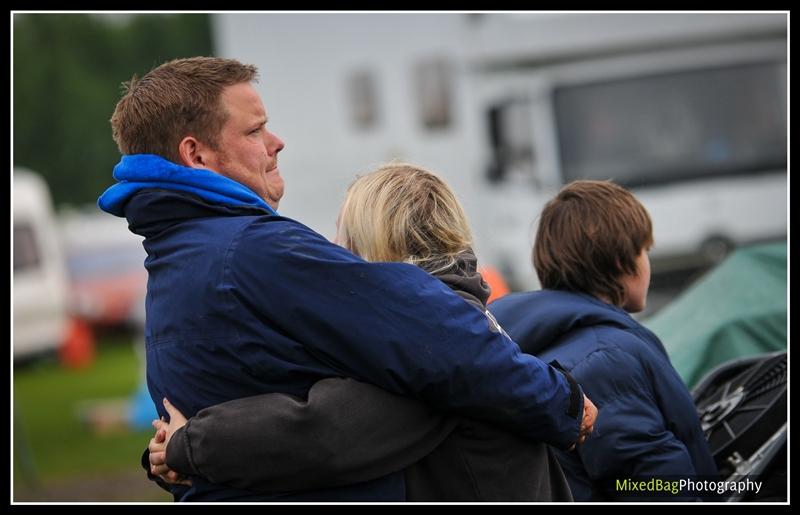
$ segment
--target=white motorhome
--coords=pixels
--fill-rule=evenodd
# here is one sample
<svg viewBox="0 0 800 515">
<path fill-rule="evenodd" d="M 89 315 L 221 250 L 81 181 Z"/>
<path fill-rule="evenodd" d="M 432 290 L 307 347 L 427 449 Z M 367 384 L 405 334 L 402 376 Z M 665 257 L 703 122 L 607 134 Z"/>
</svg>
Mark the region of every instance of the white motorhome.
<svg viewBox="0 0 800 515">
<path fill-rule="evenodd" d="M 787 212 L 787 16 L 783 14 L 621 14 L 615 13 L 449 14 L 348 14 L 221 14 L 213 18 L 218 54 L 258 65 L 263 79 L 259 85 L 274 130 L 288 144 L 280 159 L 288 190 L 280 211 L 330 236 L 345 187 L 355 176 L 390 158 L 412 161 L 440 172 L 461 196 L 475 232 L 477 250 L 482 261 L 497 266 L 516 289 L 538 285 L 529 259 L 535 219 L 543 206 L 565 183 L 578 178 L 612 179 L 634 190 L 653 217 L 656 244 L 651 254 L 654 274 L 716 260 L 734 245 L 786 236 Z"/>
<path fill-rule="evenodd" d="M 32 171 L 16 168 L 13 177 L 13 359 L 18 360 L 56 349 L 65 341 L 68 321 L 67 310 L 68 280 L 60 238 L 57 230 L 49 189 L 42 178 Z"/>
</svg>

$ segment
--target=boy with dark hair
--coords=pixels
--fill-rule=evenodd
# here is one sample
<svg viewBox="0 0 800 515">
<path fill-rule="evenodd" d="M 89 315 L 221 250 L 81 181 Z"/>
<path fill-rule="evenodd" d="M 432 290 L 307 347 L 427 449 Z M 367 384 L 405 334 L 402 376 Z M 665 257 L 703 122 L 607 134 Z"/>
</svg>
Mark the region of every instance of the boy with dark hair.
<svg viewBox="0 0 800 515">
<path fill-rule="evenodd" d="M 648 251 L 653 243 L 652 224 L 646 209 L 630 192 L 610 181 L 580 181 L 569 183 L 543 208 L 533 251 L 533 263 L 544 290 L 508 295 L 488 306 L 500 324 L 526 353 L 534 354 L 547 362 L 556 361 L 578 381 L 600 410 L 593 435 L 575 453 L 557 452 L 576 501 L 645 500 L 615 489 L 616 480 L 716 476 L 717 471 L 699 422 L 691 395 L 670 362 L 663 345 L 655 335 L 627 314 L 644 310 L 650 278 Z"/>
</svg>

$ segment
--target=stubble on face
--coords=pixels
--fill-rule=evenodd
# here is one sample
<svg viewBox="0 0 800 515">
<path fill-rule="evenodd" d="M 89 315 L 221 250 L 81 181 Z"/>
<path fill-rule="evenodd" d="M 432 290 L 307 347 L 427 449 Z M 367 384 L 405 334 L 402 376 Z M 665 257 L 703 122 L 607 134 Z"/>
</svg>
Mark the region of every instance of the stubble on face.
<svg viewBox="0 0 800 515">
<path fill-rule="evenodd" d="M 278 169 L 276 163 L 276 169 L 272 171 L 267 172 L 266 182 L 267 180 L 267 197 L 265 200 L 273 209 L 277 210 L 279 203 L 285 192 L 285 182 Z"/>
</svg>

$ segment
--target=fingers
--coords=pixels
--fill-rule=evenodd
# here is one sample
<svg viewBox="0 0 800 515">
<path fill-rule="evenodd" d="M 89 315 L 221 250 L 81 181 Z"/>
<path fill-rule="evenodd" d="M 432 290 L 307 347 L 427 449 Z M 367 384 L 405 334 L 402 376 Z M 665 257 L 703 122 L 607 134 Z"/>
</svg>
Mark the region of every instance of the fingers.
<svg viewBox="0 0 800 515">
<path fill-rule="evenodd" d="M 164 480 L 169 483 L 181 483 L 185 478 L 184 476 L 170 469 L 166 462 L 166 452 L 151 452 L 149 456 L 150 468 L 151 474 L 161 477 Z"/>
<path fill-rule="evenodd" d="M 161 451 L 159 452 L 151 452 L 149 455 L 149 461 L 152 466 L 158 466 L 166 464 L 166 451 Z"/>
<path fill-rule="evenodd" d="M 178 418 L 185 418 L 179 410 L 172 405 L 166 397 L 163 400 L 163 404 L 169 415 L 171 420 Z"/>
<path fill-rule="evenodd" d="M 167 465 L 159 465 L 157 466 L 151 466 L 150 470 L 152 475 L 158 476 L 162 477 L 165 481 L 170 482 L 175 482 L 168 479 L 168 475 L 171 471 Z"/>
<path fill-rule="evenodd" d="M 587 438 L 587 435 L 580 434 L 576 442 L 566 451 L 571 452 L 575 450 L 584 444 Z"/>
<path fill-rule="evenodd" d="M 588 427 L 592 427 L 596 420 L 598 413 L 598 409 L 594 404 L 588 396 L 584 396 L 584 424 Z"/>
<path fill-rule="evenodd" d="M 162 476 L 166 480 L 166 476 L 171 472 L 170 468 L 166 464 L 166 452 L 151 452 L 149 456 L 150 468 L 151 474 L 158 476 Z"/>
<path fill-rule="evenodd" d="M 164 406 L 168 413 L 172 422 L 176 422 L 180 425 L 182 423 L 186 421 L 185 416 L 176 408 L 172 405 L 166 397 L 162 401 Z"/>
<path fill-rule="evenodd" d="M 174 471 L 170 471 L 165 474 L 169 481 L 173 483 L 176 483 L 182 480 L 183 480 L 183 476 Z"/>
<path fill-rule="evenodd" d="M 162 401 L 165 408 L 169 414 L 171 419 L 173 417 L 176 411 L 179 413 L 177 409 L 170 403 L 166 397 L 162 399 Z"/>
<path fill-rule="evenodd" d="M 191 479 L 190 479 L 185 476 L 179 476 L 183 479 L 176 481 L 176 484 L 191 486 L 192 486 L 192 483 Z"/>
<path fill-rule="evenodd" d="M 178 484 L 190 486 L 192 485 L 192 481 L 190 479 L 183 475 L 165 468 L 165 470 L 158 474 L 153 473 L 158 476 L 163 480 L 168 483 L 173 484 Z M 155 467 L 151 467 L 151 471 L 155 471 L 157 469 Z"/>
<path fill-rule="evenodd" d="M 150 471 L 152 475 L 158 476 L 168 483 L 175 484 L 180 484 L 191 485 L 191 481 L 187 479 L 184 475 L 178 473 L 170 469 L 166 462 L 166 452 L 156 452 L 150 454 L 149 458 L 150 464 Z"/>
<path fill-rule="evenodd" d="M 597 417 L 598 411 L 596 407 L 589 397 L 584 395 L 584 412 L 580 430 L 579 431 L 579 436 L 587 437 L 593 432 L 593 427 Z"/>
<path fill-rule="evenodd" d="M 151 454 L 155 452 L 161 452 L 165 451 L 166 447 L 165 438 L 165 433 L 163 430 L 159 430 L 153 438 L 149 441 L 148 448 Z"/>
</svg>

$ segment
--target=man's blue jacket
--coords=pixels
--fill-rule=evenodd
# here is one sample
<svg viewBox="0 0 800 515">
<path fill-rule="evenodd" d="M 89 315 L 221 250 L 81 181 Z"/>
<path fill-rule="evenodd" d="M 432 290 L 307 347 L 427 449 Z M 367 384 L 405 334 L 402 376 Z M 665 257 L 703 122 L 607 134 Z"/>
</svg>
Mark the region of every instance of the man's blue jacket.
<svg viewBox="0 0 800 515">
<path fill-rule="evenodd" d="M 556 361 L 570 372 L 599 410 L 593 432 L 577 452 L 557 453 L 576 501 L 618 500 L 645 501 L 641 495 L 614 491 L 616 479 L 670 478 L 712 479 L 717 476 L 717 470 L 701 428 L 692 397 L 672 365 L 660 340 L 623 310 L 585 294 L 551 290 L 508 295 L 490 304 L 489 308 L 500 324 L 525 352 L 537 355 L 546 362 Z"/>
<path fill-rule="evenodd" d="M 438 408 L 494 422 L 524 436 L 565 448 L 577 439 L 584 397 L 559 371 L 526 354 L 506 336 L 490 329 L 486 316 L 451 291 L 446 285 L 414 266 L 400 263 L 368 263 L 296 221 L 278 215 L 249 189 L 214 172 L 181 167 L 154 155 L 124 156 L 113 172 L 118 183 L 107 190 L 97 202 L 104 211 L 127 218 L 131 231 L 143 236 L 147 257 L 146 339 L 148 387 L 161 416 L 166 414 L 160 399 L 167 397 L 187 418 L 201 409 L 225 401 L 263 393 L 281 392 L 305 397 L 311 385 L 324 377 L 347 376 L 379 386 L 389 391 L 419 398 Z M 173 487 L 178 500 L 223 500 L 404 501 L 402 472 L 365 483 L 321 491 L 288 493 L 265 496 L 212 484 L 194 476 L 192 488 Z"/>
</svg>

